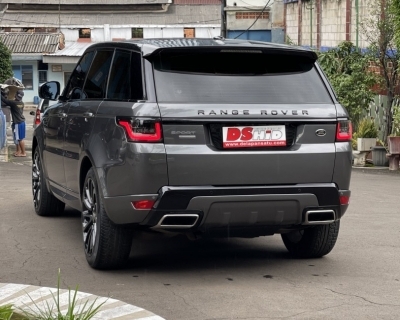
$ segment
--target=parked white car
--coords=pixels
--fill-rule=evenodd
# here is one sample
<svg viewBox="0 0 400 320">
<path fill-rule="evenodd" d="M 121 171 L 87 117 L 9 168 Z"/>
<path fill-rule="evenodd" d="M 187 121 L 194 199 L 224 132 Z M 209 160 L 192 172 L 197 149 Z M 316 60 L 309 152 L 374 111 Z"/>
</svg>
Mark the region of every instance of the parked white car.
<svg viewBox="0 0 400 320">
<path fill-rule="evenodd" d="M 48 108 L 50 104 L 48 99 L 40 99 L 38 106 L 37 105 L 36 110 L 30 112 L 30 115 L 34 116 L 33 125 L 34 129 L 35 128 L 41 123 L 42 116 L 44 111 Z"/>
</svg>

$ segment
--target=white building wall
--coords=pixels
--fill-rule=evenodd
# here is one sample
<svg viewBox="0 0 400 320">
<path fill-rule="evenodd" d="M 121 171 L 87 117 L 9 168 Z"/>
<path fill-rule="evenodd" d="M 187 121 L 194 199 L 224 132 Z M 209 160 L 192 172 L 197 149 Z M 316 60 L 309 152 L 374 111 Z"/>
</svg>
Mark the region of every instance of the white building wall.
<svg viewBox="0 0 400 320">
<path fill-rule="evenodd" d="M 269 4 L 268 1 L 269 0 L 248 0 L 244 1 L 240 0 L 227 0 L 226 3 L 226 4 L 229 8 L 230 6 L 247 7 L 253 7 L 251 6 L 263 7 L 268 3 L 268 6 L 270 6 L 273 4 L 273 0 L 269 1 Z"/>
<path fill-rule="evenodd" d="M 358 33 L 359 47 L 364 48 L 368 47 L 369 44 L 365 34 L 370 32 L 366 30 L 365 31 L 364 22 L 367 19 L 373 19 L 372 15 L 374 10 L 372 4 L 377 4 L 377 0 L 373 0 L 367 1 L 369 0 L 359 1 L 359 21 L 360 23 L 358 29 Z M 351 36 L 352 42 L 356 43 L 357 34 L 356 21 L 356 14 L 355 1 L 353 0 L 352 3 L 352 9 Z M 373 1 L 373 3 L 370 2 Z"/>
<path fill-rule="evenodd" d="M 346 1 L 342 0 L 339 1 L 321 0 L 321 47 L 335 47 L 341 42 L 346 40 Z M 312 44 L 316 47 L 317 31 L 317 15 L 315 1 L 302 2 L 302 24 L 301 45 L 309 46 L 311 42 L 310 33 L 312 29 Z M 286 4 L 286 34 L 293 42 L 297 44 L 298 34 L 298 12 L 299 7 L 297 2 Z M 359 0 L 359 46 L 364 48 L 368 46 L 368 42 L 362 30 L 362 25 L 365 20 L 370 18 L 373 5 L 377 3 L 371 0 Z M 355 0 L 352 0 L 351 26 L 350 41 L 356 44 L 356 15 Z M 314 3 L 312 6 L 313 10 L 312 15 L 312 28 L 310 23 L 310 3 Z"/>
<path fill-rule="evenodd" d="M 297 4 L 294 3 L 290 3 L 286 5 L 286 31 L 287 41 L 291 42 L 293 44 L 298 44 L 298 8 Z"/>
<path fill-rule="evenodd" d="M 118 26 L 105 26 L 105 28 L 93 28 L 91 32 L 91 38 L 92 42 L 110 41 L 113 39 L 131 39 L 132 35 L 132 28 L 143 28 L 143 36 L 145 39 L 152 38 L 166 38 L 170 37 L 175 38 L 180 38 L 184 37 L 184 28 L 194 28 L 196 37 L 211 38 L 220 35 L 220 26 L 197 26 L 199 25 L 177 26 L 149 26 L 133 25 L 128 27 L 126 26 L 122 27 Z M 78 40 L 79 36 L 79 30 L 62 29 L 66 42 L 74 42 Z M 107 40 L 107 34 L 109 34 L 109 38 Z"/>
<path fill-rule="evenodd" d="M 173 27 L 169 28 L 165 27 L 161 29 L 162 38 L 183 38 L 184 36 L 184 32 L 183 27 Z"/>
<path fill-rule="evenodd" d="M 77 29 L 61 28 L 61 31 L 64 35 L 66 43 L 67 42 L 74 42 L 78 40 L 79 36 L 79 30 Z"/>
<path fill-rule="evenodd" d="M 67 72 L 72 72 L 75 66 L 71 64 L 63 64 L 62 67 L 62 71 L 60 72 L 53 72 L 52 69 L 53 64 L 49 64 L 48 77 L 48 81 L 56 81 L 60 82 L 61 88 L 61 93 L 64 87 L 65 87 L 66 83 L 64 83 L 64 74 Z"/>
<path fill-rule="evenodd" d="M 105 34 L 104 36 L 105 31 L 105 28 L 92 28 L 91 31 L 91 38 L 92 42 L 102 42 L 106 40 L 112 40 L 110 39 L 105 39 Z"/>
<path fill-rule="evenodd" d="M 228 30 L 245 30 L 249 28 L 254 22 L 254 20 L 252 19 L 236 19 L 236 12 L 247 12 L 242 10 L 237 10 L 239 11 L 227 11 L 226 14 L 226 18 L 227 26 Z M 266 30 L 271 29 L 271 20 L 269 19 L 259 19 L 251 28 L 251 30 Z M 253 11 L 260 12 L 256 10 L 255 10 Z"/>
<path fill-rule="evenodd" d="M 208 28 L 196 28 L 195 33 L 196 33 L 196 37 L 201 38 L 211 38 L 216 37 L 220 35 L 220 28 L 212 27 Z"/>
<path fill-rule="evenodd" d="M 161 29 L 162 28 L 144 28 L 143 33 L 143 37 L 146 38 L 162 38 L 163 33 Z"/>
<path fill-rule="evenodd" d="M 315 1 L 309 2 L 302 3 L 302 31 L 301 44 L 305 46 L 309 46 L 316 47 L 317 45 L 317 17 L 316 10 Z"/>
<path fill-rule="evenodd" d="M 341 42 L 346 41 L 346 2 L 344 1 L 338 2 L 322 1 L 321 23 L 321 47 L 335 47 Z"/>
<path fill-rule="evenodd" d="M 111 39 L 108 40 L 117 39 L 131 39 L 132 33 L 131 28 L 127 27 L 123 28 L 116 28 L 110 27 L 110 35 Z"/>
</svg>

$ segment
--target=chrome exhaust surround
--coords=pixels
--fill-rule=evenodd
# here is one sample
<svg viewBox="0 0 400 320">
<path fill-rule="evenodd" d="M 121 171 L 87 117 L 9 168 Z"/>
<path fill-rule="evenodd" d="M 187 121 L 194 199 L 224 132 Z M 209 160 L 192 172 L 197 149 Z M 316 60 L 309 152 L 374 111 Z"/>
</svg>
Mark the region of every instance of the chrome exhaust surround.
<svg viewBox="0 0 400 320">
<path fill-rule="evenodd" d="M 303 224 L 304 225 L 315 225 L 328 224 L 333 223 L 336 219 L 336 215 L 334 210 L 310 210 L 305 213 L 305 216 Z"/>
<path fill-rule="evenodd" d="M 153 227 L 155 229 L 164 229 L 168 228 L 173 229 L 187 229 L 193 227 L 197 222 L 199 218 L 199 214 L 167 214 L 162 217 L 158 223 L 158 224 Z"/>
</svg>

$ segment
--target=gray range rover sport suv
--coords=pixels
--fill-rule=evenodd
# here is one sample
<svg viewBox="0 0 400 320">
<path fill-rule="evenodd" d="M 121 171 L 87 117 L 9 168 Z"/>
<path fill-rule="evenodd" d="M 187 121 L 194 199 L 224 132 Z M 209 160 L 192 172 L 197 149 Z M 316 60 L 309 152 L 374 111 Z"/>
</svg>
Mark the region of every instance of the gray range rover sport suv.
<svg viewBox="0 0 400 320">
<path fill-rule="evenodd" d="M 128 260 L 134 234 L 145 233 L 184 234 L 193 239 L 204 237 L 254 237 L 280 234 L 287 249 L 294 257 L 307 258 L 321 257 L 332 251 L 338 236 L 340 221 L 348 206 L 350 194 L 352 128 L 347 111 L 339 104 L 331 87 L 316 61 L 316 53 L 305 49 L 262 42 L 216 38 L 212 39 L 153 39 L 133 41 L 98 43 L 89 47 L 79 61 L 62 93 L 58 82 L 48 82 L 39 87 L 40 98 L 59 101 L 44 112 L 42 122 L 34 131 L 32 177 L 33 201 L 36 213 L 41 216 L 59 215 L 66 205 L 81 211 L 83 247 L 89 265 L 94 268 L 103 269 L 120 267 Z"/>
</svg>

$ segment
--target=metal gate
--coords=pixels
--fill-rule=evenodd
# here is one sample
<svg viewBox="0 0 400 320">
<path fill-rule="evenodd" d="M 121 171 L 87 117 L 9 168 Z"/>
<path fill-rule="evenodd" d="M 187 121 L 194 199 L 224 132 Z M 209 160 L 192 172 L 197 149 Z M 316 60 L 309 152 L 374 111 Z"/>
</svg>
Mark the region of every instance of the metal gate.
<svg viewBox="0 0 400 320">
<path fill-rule="evenodd" d="M 271 42 L 271 30 L 246 30 L 248 31 L 242 30 L 228 30 L 227 34 L 227 38 L 229 38 L 233 39 L 237 37 L 237 39 L 250 40 L 263 41 L 267 42 Z"/>
</svg>

